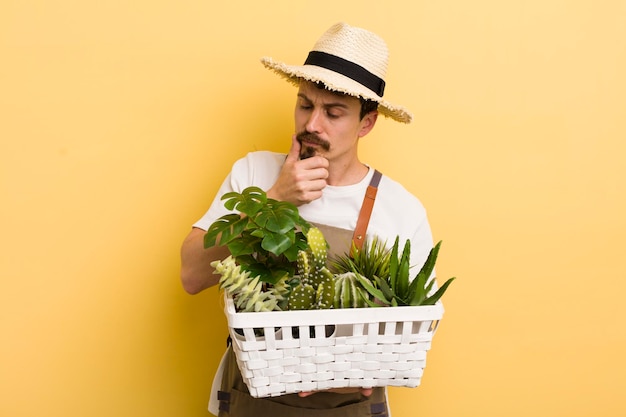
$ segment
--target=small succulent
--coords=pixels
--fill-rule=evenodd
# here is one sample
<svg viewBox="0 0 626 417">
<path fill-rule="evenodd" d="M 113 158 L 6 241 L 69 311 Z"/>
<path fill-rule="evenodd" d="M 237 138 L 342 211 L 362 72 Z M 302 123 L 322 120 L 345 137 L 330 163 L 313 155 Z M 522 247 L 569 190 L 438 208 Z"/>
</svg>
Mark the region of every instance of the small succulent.
<svg viewBox="0 0 626 417">
<path fill-rule="evenodd" d="M 281 305 L 285 301 L 289 289 L 285 279 L 281 280 L 269 287 L 260 280 L 260 276 L 251 277 L 249 271 L 242 270 L 241 266 L 236 264 L 232 256 L 229 256 L 222 261 L 215 261 L 211 264 L 217 273 L 221 275 L 219 283 L 219 287 L 232 297 L 238 311 L 251 312 L 282 310 Z"/>
<path fill-rule="evenodd" d="M 426 261 L 419 272 L 413 280 L 409 281 L 410 253 L 410 240 L 406 241 L 402 253 L 399 258 L 399 240 L 397 236 L 391 252 L 389 268 L 389 275 L 385 277 L 374 276 L 372 281 L 367 280 L 357 274 L 356 278 L 365 290 L 361 292 L 367 304 L 372 307 L 385 306 L 405 306 L 432 305 L 436 303 L 445 292 L 450 284 L 455 278 L 449 279 L 431 295 L 436 280 L 430 278 L 433 271 L 441 244 L 441 240 L 432 248 Z"/>
<path fill-rule="evenodd" d="M 308 230 L 306 235 L 309 248 L 298 253 L 297 264 L 297 269 L 300 281 L 292 291 L 289 297 L 288 308 L 292 310 L 325 309 L 332 308 L 334 304 L 335 294 L 335 285 L 333 275 L 326 266 L 328 246 L 326 241 L 322 233 L 318 228 L 313 227 Z"/>
</svg>

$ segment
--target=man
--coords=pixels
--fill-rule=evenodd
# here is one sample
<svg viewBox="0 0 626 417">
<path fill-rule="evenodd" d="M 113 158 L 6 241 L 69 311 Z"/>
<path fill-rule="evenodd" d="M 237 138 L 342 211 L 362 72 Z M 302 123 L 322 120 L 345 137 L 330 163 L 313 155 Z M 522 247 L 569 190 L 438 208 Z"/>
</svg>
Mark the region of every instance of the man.
<svg viewBox="0 0 626 417">
<path fill-rule="evenodd" d="M 317 42 L 302 66 L 289 66 L 266 57 L 261 60 L 263 64 L 296 85 L 298 89 L 294 116 L 295 132 L 288 155 L 266 152 L 253 152 L 236 162 L 208 211 L 195 225 L 183 243 L 181 277 L 185 290 L 193 294 L 216 284 L 220 277 L 214 274 L 210 263 L 227 257 L 229 253 L 225 247 L 203 248 L 204 231 L 218 218 L 227 213 L 220 198 L 225 192 L 240 192 L 251 184 L 264 189 L 268 197 L 296 204 L 303 218 L 321 228 L 331 245 L 330 253 L 341 254 L 348 252 L 352 242 L 358 243 L 369 237 L 378 236 L 391 245 L 398 235 L 401 242 L 411 239 L 411 264 L 418 269 L 424 263 L 433 243 L 425 211 L 420 202 L 399 184 L 360 161 L 358 155 L 358 142 L 374 128 L 380 114 L 400 122 L 409 123 L 412 117 L 406 110 L 383 100 L 388 53 L 385 41 L 371 32 L 341 23 L 332 26 Z M 282 416 L 387 415 L 385 389 L 347 389 L 330 392 L 303 393 L 266 399 L 255 399 L 248 395 L 229 350 L 222 363 L 215 384 L 220 386 L 219 416 L 234 416 L 275 414 Z M 214 385 L 212 399 L 216 399 Z"/>
</svg>

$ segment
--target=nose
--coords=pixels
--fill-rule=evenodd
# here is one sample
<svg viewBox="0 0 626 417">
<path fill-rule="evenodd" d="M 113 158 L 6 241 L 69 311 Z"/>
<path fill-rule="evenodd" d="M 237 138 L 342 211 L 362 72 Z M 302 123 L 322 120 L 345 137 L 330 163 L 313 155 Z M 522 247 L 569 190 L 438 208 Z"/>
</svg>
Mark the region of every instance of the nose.
<svg viewBox="0 0 626 417">
<path fill-rule="evenodd" d="M 306 131 L 307 131 L 311 133 L 320 133 L 321 125 L 321 116 L 320 111 L 319 109 L 315 109 L 310 112 L 310 113 L 309 117 L 305 125 Z"/>
</svg>

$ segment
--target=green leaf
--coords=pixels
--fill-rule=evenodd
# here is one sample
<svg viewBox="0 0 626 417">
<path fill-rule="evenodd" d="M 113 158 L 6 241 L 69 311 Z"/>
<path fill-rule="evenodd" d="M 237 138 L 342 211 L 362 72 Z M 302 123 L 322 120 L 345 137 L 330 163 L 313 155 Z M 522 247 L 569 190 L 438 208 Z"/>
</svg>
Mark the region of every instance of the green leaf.
<svg viewBox="0 0 626 417">
<path fill-rule="evenodd" d="M 395 295 L 393 291 L 385 280 L 376 276 L 375 275 L 374 279 L 379 288 L 382 292 L 385 300 L 389 300 L 393 299 L 394 295 Z"/>
<path fill-rule="evenodd" d="M 456 277 L 454 277 L 447 280 L 434 294 L 423 301 L 421 305 L 434 305 L 441 297 L 444 294 L 448 287 L 455 278 Z"/>
<path fill-rule="evenodd" d="M 253 262 L 245 265 L 241 265 L 243 270 L 250 272 L 250 276 L 253 277 L 259 276 L 259 280 L 266 282 L 267 278 L 271 277 L 271 273 L 265 265 L 261 263 L 257 262 Z"/>
<path fill-rule="evenodd" d="M 276 255 L 280 255 L 291 246 L 293 242 L 288 235 L 279 233 L 268 232 L 265 236 L 262 241 L 261 246 L 264 250 L 268 251 Z"/>
<path fill-rule="evenodd" d="M 225 207 L 230 210 L 237 210 L 246 215 L 252 217 L 262 209 L 267 200 L 265 192 L 258 187 L 251 186 L 244 189 L 241 193 L 231 192 L 227 193 L 222 196 L 222 200 L 226 200 L 224 204 Z"/>
<path fill-rule="evenodd" d="M 382 292 L 374 287 L 371 282 L 367 279 L 358 274 L 355 274 L 355 277 L 363 289 L 367 291 L 371 296 L 383 302 L 387 302 L 386 298 Z"/>
<path fill-rule="evenodd" d="M 392 249 L 390 257 L 389 272 L 389 282 L 391 287 L 394 288 L 396 287 L 396 282 L 398 270 L 398 262 L 399 262 L 398 258 L 399 236 L 396 236 Z"/>
<path fill-rule="evenodd" d="M 229 192 L 222 195 L 221 200 L 224 201 L 224 206 L 230 210 L 234 210 L 234 208 L 237 203 L 241 198 L 241 194 L 233 191 L 234 192 Z"/>
<path fill-rule="evenodd" d="M 298 219 L 296 223 L 299 227 L 304 236 L 306 236 L 306 235 L 312 226 L 303 218 L 299 216 L 298 215 Z"/>
<path fill-rule="evenodd" d="M 246 255 L 242 255 L 235 257 L 235 260 L 237 264 L 242 265 L 242 267 L 246 265 L 250 265 L 255 264 L 256 260 L 252 254 L 244 254 Z"/>
<path fill-rule="evenodd" d="M 292 276 L 294 272 L 284 268 L 268 267 L 268 265 L 258 262 L 247 265 L 241 267 L 252 274 L 249 276 L 259 276 L 261 281 L 273 284 L 276 284 L 282 278 L 286 275 Z"/>
<path fill-rule="evenodd" d="M 297 243 L 296 245 L 292 245 L 285 250 L 282 254 L 286 257 L 289 262 L 295 262 L 297 258 L 298 253 L 301 249 L 298 245 Z M 306 245 L 302 245 L 302 249 L 306 248 Z"/>
<path fill-rule="evenodd" d="M 370 307 L 381 307 L 385 305 L 383 304 L 379 304 L 373 301 L 368 297 L 368 293 L 365 289 L 361 288 L 356 288 L 357 291 L 359 295 L 366 304 Z"/>
<path fill-rule="evenodd" d="M 256 252 L 256 245 L 258 242 L 258 240 L 247 239 L 245 240 L 234 240 L 228 243 L 228 248 L 230 252 L 233 257 L 239 257 L 243 255 L 248 255 L 252 254 Z"/>
<path fill-rule="evenodd" d="M 424 276 L 424 284 L 427 279 L 431 276 L 435 266 L 439 251 L 442 241 L 439 241 L 431 250 L 424 264 L 418 273 L 417 277 Z"/>
<path fill-rule="evenodd" d="M 262 229 L 251 229 L 250 235 L 261 239 L 265 236 L 265 231 Z"/>
<path fill-rule="evenodd" d="M 414 299 L 415 295 L 417 291 L 418 281 L 418 279 L 413 279 L 409 285 L 406 298 L 409 302 L 410 304 L 410 300 Z"/>
<path fill-rule="evenodd" d="M 398 268 L 398 274 L 396 280 L 396 285 L 394 289 L 395 293 L 401 298 L 405 298 L 407 294 L 409 285 L 410 256 L 410 240 L 407 239 L 404 246 L 403 251 Z"/>
<path fill-rule="evenodd" d="M 241 234 L 245 228 L 248 222 L 248 218 L 244 217 L 243 218 L 238 214 L 229 214 L 221 217 L 212 224 L 207 231 L 204 237 L 204 247 L 207 248 L 214 246 L 218 244 L 224 245 L 229 243 L 233 239 Z"/>
<path fill-rule="evenodd" d="M 255 219 L 255 221 L 259 226 L 276 233 L 285 233 L 295 227 L 296 223 L 293 217 L 287 214 L 289 211 L 283 207 L 274 211 L 261 212 Z"/>
<path fill-rule="evenodd" d="M 414 279 L 415 287 L 415 291 L 409 299 L 407 300 L 409 305 L 420 305 L 427 296 L 427 292 L 425 287 L 426 283 L 426 279 L 425 275 L 421 275 L 417 274 L 419 275 Z"/>
<path fill-rule="evenodd" d="M 425 289 L 425 293 L 428 294 L 430 293 L 436 281 L 435 277 L 433 277 L 433 278 L 429 280 L 427 284 Z"/>
</svg>

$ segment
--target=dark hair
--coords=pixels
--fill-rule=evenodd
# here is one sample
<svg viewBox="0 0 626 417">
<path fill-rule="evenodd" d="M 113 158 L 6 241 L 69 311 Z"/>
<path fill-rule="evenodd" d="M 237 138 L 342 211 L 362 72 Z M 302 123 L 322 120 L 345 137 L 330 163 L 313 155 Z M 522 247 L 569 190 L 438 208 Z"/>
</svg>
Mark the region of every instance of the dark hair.
<svg viewBox="0 0 626 417">
<path fill-rule="evenodd" d="M 359 100 L 361 104 L 360 117 L 360 121 L 369 113 L 378 109 L 378 102 L 358 96 Z M 323 82 L 319 81 L 319 82 L 314 83 L 318 89 L 326 89 L 339 96 L 347 96 L 348 94 L 328 89 Z"/>
<path fill-rule="evenodd" d="M 360 118 L 361 120 L 369 113 L 378 109 L 378 102 L 360 97 L 359 98 L 359 99 L 361 103 L 361 107 Z"/>
</svg>

